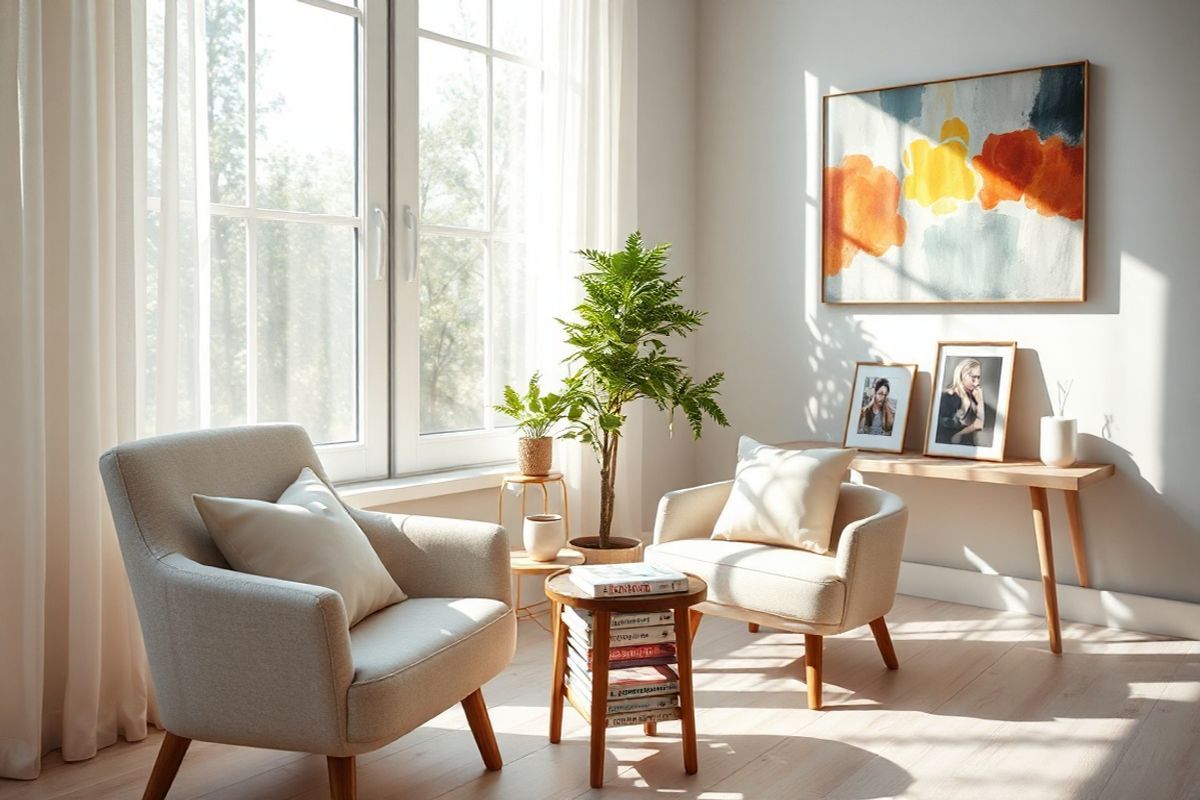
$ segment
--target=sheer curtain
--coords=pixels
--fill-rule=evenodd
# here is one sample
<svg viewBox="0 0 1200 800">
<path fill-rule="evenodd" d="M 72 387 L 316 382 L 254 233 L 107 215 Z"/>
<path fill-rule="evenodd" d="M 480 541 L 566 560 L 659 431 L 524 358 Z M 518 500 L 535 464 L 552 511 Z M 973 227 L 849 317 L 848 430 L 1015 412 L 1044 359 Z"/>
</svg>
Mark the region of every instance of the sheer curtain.
<svg viewBox="0 0 1200 800">
<path fill-rule="evenodd" d="M 144 10 L 139 0 L 44 3 L 40 0 L 8 0 L 0 5 L 0 263 L 0 372 L 5 378 L 0 394 L 0 507 L 4 507 L 0 569 L 0 777 L 36 778 L 42 753 L 60 747 L 66 760 L 87 759 L 120 736 L 143 739 L 154 704 L 141 637 L 97 467 L 97 456 L 110 445 L 135 436 L 135 267 L 142 259 L 145 126 L 144 69 Z"/>
<path fill-rule="evenodd" d="M 550 18 L 546 120 L 543 204 L 546 223 L 540 244 L 545 277 L 539 280 L 539 307 L 555 312 L 539 314 L 546 322 L 536 338 L 542 345 L 537 359 L 546 375 L 563 375 L 563 332 L 552 317 L 568 317 L 581 296 L 575 276 L 584 270 L 583 260 L 572 252 L 583 248 L 618 249 L 637 225 L 636 186 L 637 30 L 637 0 L 569 0 L 555 5 L 558 19 Z M 599 469 L 590 448 L 562 441 L 556 459 L 566 475 L 572 507 L 577 510 L 571 531 L 576 535 L 594 535 L 599 523 Z M 639 535 L 641 469 L 636 447 L 626 446 L 619 456 L 617 503 L 613 524 L 614 535 Z M 632 408 L 623 434 L 630 442 L 641 442 L 642 409 Z"/>
</svg>

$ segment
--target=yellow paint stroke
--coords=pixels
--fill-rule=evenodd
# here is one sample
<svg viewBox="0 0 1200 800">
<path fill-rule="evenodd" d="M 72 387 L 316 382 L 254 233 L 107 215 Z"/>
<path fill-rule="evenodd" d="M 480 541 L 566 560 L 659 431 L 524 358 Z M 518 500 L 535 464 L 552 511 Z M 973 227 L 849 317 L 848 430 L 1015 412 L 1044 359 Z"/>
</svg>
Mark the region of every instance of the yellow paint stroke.
<svg viewBox="0 0 1200 800">
<path fill-rule="evenodd" d="M 968 201 L 974 197 L 980 186 L 980 177 L 970 166 L 967 158 L 970 133 L 967 124 L 956 116 L 945 121 L 941 131 L 941 142 L 935 145 L 925 138 L 911 143 L 903 155 L 903 163 L 907 173 L 903 181 L 903 192 L 906 199 L 913 200 L 941 215 L 953 212 L 960 201 Z"/>
</svg>

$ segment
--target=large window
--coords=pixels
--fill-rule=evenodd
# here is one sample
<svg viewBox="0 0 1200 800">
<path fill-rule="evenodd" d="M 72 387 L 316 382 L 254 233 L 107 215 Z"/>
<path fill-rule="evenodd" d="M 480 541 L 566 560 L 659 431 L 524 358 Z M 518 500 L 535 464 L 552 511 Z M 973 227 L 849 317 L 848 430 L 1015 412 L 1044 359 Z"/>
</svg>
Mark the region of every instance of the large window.
<svg viewBox="0 0 1200 800">
<path fill-rule="evenodd" d="M 206 0 L 201 4 L 148 2 L 149 209 L 146 284 L 143 432 L 281 420 L 302 423 L 322 449 L 326 467 L 337 477 L 380 475 L 387 472 L 387 383 L 386 272 L 368 269 L 379 248 L 369 225 L 382 221 L 387 201 L 386 0 Z"/>
<path fill-rule="evenodd" d="M 534 329 L 531 233 L 541 210 L 543 0 L 148 0 L 148 231 L 142 347 L 141 433 L 280 420 L 304 424 L 335 479 L 368 478 L 511 459 L 511 421 L 490 411 L 505 384 L 529 378 Z"/>
<path fill-rule="evenodd" d="M 417 378 L 415 397 L 398 397 L 397 462 L 401 469 L 425 469 L 511 457 L 511 421 L 490 411 L 506 383 L 524 381 L 530 372 L 534 315 L 530 233 L 539 214 L 541 171 L 543 14 L 541 0 L 421 0 L 399 6 L 397 21 L 397 117 L 395 202 L 412 213 L 411 239 L 401 254 L 402 273 L 413 280 L 398 285 L 398 307 L 411 310 L 417 326 L 398 341 L 397 376 Z"/>
</svg>

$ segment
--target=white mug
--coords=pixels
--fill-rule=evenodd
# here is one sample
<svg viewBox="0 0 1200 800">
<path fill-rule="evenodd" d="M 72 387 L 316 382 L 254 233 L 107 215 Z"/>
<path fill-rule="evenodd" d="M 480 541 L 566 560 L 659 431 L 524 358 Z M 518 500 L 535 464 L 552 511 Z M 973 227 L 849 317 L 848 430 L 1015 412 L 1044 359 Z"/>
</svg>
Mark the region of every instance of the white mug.
<svg viewBox="0 0 1200 800">
<path fill-rule="evenodd" d="M 523 541 L 526 552 L 531 560 L 541 562 L 553 561 L 557 557 L 559 550 L 566 544 L 562 516 L 557 514 L 538 514 L 525 517 L 523 528 Z"/>
<path fill-rule="evenodd" d="M 1076 419 L 1057 416 L 1046 416 L 1041 418 L 1040 459 L 1046 465 L 1056 467 L 1068 467 L 1076 462 Z"/>
</svg>

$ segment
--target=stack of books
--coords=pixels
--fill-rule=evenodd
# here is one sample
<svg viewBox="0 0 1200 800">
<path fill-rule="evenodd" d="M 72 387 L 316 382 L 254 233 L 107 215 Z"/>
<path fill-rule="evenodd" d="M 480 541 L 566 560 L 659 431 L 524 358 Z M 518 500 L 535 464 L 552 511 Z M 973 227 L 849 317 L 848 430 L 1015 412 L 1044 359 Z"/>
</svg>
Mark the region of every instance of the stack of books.
<svg viewBox="0 0 1200 800">
<path fill-rule="evenodd" d="M 678 719 L 680 715 L 678 675 L 672 667 L 677 661 L 673 611 L 614 613 L 610 618 L 608 686 L 601 688 L 593 686 L 593 669 L 595 657 L 593 619 L 589 611 L 564 606 L 562 615 L 567 641 L 567 695 L 572 704 L 590 720 L 594 691 L 606 691 L 606 727 L 612 727 Z M 678 571 L 651 563 L 574 566 L 570 572 L 570 580 L 591 597 L 629 597 L 683 592 L 689 588 L 687 576 Z"/>
<path fill-rule="evenodd" d="M 679 719 L 679 678 L 671 665 L 676 663 L 675 636 L 672 611 L 612 614 L 610 625 L 610 642 L 607 696 L 606 726 L 611 727 Z M 589 719 L 593 696 L 592 667 L 594 657 L 592 620 L 591 613 L 564 606 L 561 620 L 566 627 L 568 650 L 566 681 L 568 700 Z"/>
</svg>

